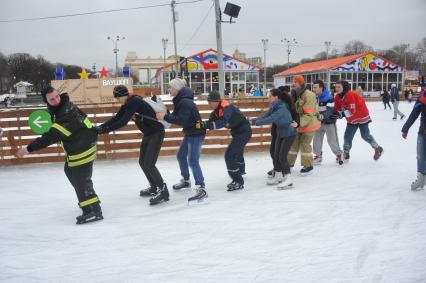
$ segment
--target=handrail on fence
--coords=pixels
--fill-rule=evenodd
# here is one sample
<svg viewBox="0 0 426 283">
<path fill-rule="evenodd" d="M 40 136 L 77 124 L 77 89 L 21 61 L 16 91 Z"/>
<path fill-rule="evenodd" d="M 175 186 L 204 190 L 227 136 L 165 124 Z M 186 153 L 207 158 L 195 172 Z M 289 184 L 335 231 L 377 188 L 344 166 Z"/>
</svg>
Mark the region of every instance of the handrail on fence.
<svg viewBox="0 0 426 283">
<path fill-rule="evenodd" d="M 32 132 L 28 125 L 28 117 L 33 111 L 46 108 L 40 106 L 11 107 L 5 110 L 0 108 L 0 126 L 5 130 L 4 134 L 0 139 L 0 166 L 30 163 L 58 162 L 64 160 L 64 154 L 61 148 L 56 144 L 22 158 L 16 158 L 14 154 L 16 150 L 26 145 L 39 135 Z M 126 126 L 109 134 L 98 136 L 98 159 L 135 158 L 139 156 L 139 147 L 143 136 L 132 121 Z M 203 154 L 223 153 L 232 138 L 227 128 L 218 130 L 208 131 L 202 150 Z M 118 104 L 105 103 L 93 105 L 79 105 L 86 113 L 91 121 L 96 124 L 103 123 L 115 114 L 120 105 Z M 247 117 L 256 117 L 261 115 L 269 105 L 267 99 L 263 97 L 250 97 L 246 98 L 228 99 L 236 104 Z M 246 147 L 246 151 L 267 151 L 270 141 L 270 127 L 253 127 L 253 136 Z M 178 126 L 173 126 L 167 130 L 160 155 L 172 155 L 176 153 L 183 135 Z M 202 119 L 208 119 L 211 110 L 203 100 L 196 100 Z M 169 110 L 174 110 L 171 101 L 164 101 Z"/>
</svg>

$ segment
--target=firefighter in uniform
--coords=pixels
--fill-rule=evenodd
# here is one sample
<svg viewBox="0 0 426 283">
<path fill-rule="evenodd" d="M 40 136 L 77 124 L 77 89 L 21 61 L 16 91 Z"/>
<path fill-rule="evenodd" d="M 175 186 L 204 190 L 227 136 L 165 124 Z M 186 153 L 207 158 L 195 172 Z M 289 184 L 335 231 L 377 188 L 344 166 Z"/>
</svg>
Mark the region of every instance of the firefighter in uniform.
<svg viewBox="0 0 426 283">
<path fill-rule="evenodd" d="M 66 175 L 76 192 L 80 207 L 83 211 L 82 215 L 77 217 L 77 224 L 82 224 L 103 219 L 99 198 L 94 190 L 92 180 L 93 162 L 96 158 L 96 149 L 97 133 L 94 129 L 86 114 L 70 101 L 66 93 L 59 95 L 58 91 L 52 87 L 48 87 L 42 94 L 43 100 L 47 103 L 48 109 L 51 114 L 53 123 L 50 129 L 40 137 L 32 141 L 28 146 L 17 151 L 16 156 L 21 157 L 27 154 L 47 147 L 52 144 L 60 142 L 65 152 L 66 159 L 64 169 Z"/>
</svg>

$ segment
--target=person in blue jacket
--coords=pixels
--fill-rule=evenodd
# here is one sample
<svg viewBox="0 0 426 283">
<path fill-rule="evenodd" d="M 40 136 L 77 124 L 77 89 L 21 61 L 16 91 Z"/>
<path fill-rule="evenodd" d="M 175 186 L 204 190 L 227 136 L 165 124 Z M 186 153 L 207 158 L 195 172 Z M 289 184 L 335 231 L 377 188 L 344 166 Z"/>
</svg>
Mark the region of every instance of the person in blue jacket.
<svg viewBox="0 0 426 283">
<path fill-rule="evenodd" d="M 291 109 L 294 109 L 294 104 L 292 101 L 290 94 L 284 91 L 280 91 L 279 89 L 272 89 L 269 93 L 270 107 L 267 113 L 257 118 L 252 118 L 250 121 L 252 125 L 259 126 L 274 123 L 276 126 L 276 137 L 273 161 L 274 165 L 274 169 L 275 173 L 273 177 L 268 179 L 267 184 L 270 185 L 278 185 L 277 189 L 288 189 L 293 187 L 293 183 L 291 177 L 290 167 L 287 156 L 296 136 L 296 127 L 298 126 L 297 122 L 293 120 L 291 113 Z"/>
<path fill-rule="evenodd" d="M 322 80 L 315 80 L 313 83 L 313 92 L 317 95 L 317 100 L 319 113 L 319 117 L 318 117 L 321 122 L 321 128 L 316 131 L 315 132 L 313 140 L 314 165 L 320 165 L 322 162 L 322 149 L 324 137 L 325 133 L 327 136 L 327 141 L 331 150 L 335 154 L 336 158 L 336 164 L 343 165 L 343 153 L 340 147 L 339 142 L 337 131 L 336 122 L 334 107 L 334 99 L 333 95 L 329 92 Z"/>
<path fill-rule="evenodd" d="M 225 153 L 225 160 L 229 176 L 232 178 L 232 182 L 227 185 L 228 191 L 232 191 L 239 190 L 244 188 L 244 180 L 242 176 L 245 172 L 244 148 L 252 136 L 252 131 L 249 122 L 239 108 L 227 100 L 221 98 L 219 92 L 214 91 L 209 94 L 207 99 L 210 107 L 212 110 L 209 120 L 204 123 L 207 129 L 212 130 L 223 128 L 227 128 L 231 130 L 232 140 Z"/>
<path fill-rule="evenodd" d="M 391 87 L 391 101 L 394 106 L 394 113 L 393 120 L 395 120 L 397 119 L 397 115 L 400 115 L 401 120 L 404 119 L 405 115 L 398 109 L 400 100 L 400 97 L 398 87 L 397 89 L 396 84 L 392 84 Z"/>
<path fill-rule="evenodd" d="M 423 189 L 425 187 L 426 165 L 426 86 L 423 92 L 421 92 L 408 119 L 407 120 L 402 129 L 402 138 L 406 139 L 410 128 L 420 115 L 420 126 L 417 137 L 417 178 L 411 185 L 411 190 L 415 191 Z"/>
<path fill-rule="evenodd" d="M 192 89 L 188 88 L 184 80 L 176 78 L 169 82 L 169 90 L 170 94 L 173 98 L 174 111 L 170 115 L 163 112 L 157 112 L 156 116 L 159 121 L 164 120 L 169 123 L 179 125 L 183 128 L 184 137 L 177 154 L 177 157 L 182 177 L 181 181 L 173 186 L 174 191 L 179 191 L 183 189 L 191 187 L 188 164 L 191 169 L 195 180 L 194 196 L 188 198 L 188 204 L 200 204 L 208 201 L 208 196 L 205 190 L 205 186 L 203 174 L 199 162 L 203 142 L 205 138 L 206 130 L 201 125 L 201 117 L 194 100 L 194 95 Z"/>
</svg>

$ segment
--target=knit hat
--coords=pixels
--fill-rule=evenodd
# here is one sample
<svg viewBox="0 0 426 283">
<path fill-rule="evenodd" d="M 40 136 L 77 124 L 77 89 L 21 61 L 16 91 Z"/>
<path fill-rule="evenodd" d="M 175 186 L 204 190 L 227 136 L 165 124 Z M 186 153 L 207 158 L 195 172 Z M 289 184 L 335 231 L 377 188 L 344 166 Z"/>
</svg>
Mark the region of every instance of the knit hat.
<svg viewBox="0 0 426 283">
<path fill-rule="evenodd" d="M 211 94 L 210 92 L 207 98 L 207 101 L 220 101 L 221 99 L 220 93 L 216 91 L 212 91 Z"/>
<path fill-rule="evenodd" d="M 128 96 L 129 93 L 127 87 L 123 85 L 118 85 L 114 87 L 113 94 L 115 98 L 121 97 Z"/>
<path fill-rule="evenodd" d="M 179 92 L 181 89 L 185 87 L 185 81 L 181 80 L 183 79 L 176 78 L 174 79 L 173 79 L 169 82 L 169 86 L 173 88 Z"/>
<path fill-rule="evenodd" d="M 301 86 L 305 84 L 305 82 L 304 78 L 300 75 L 295 75 L 293 78 L 293 80 L 297 81 Z"/>
</svg>

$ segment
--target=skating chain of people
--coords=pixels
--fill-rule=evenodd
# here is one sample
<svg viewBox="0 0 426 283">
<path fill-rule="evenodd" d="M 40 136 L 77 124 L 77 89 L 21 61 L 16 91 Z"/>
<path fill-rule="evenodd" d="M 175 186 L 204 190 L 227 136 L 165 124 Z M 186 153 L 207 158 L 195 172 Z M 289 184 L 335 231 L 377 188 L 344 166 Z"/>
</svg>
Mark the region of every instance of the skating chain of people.
<svg viewBox="0 0 426 283">
<path fill-rule="evenodd" d="M 291 89 L 283 86 L 269 91 L 268 96 L 270 104 L 269 110 L 259 117 L 246 117 L 239 108 L 214 91 L 209 94 L 207 99 L 209 107 L 212 111 L 208 120 L 203 121 L 195 103 L 193 91 L 186 86 L 185 80 L 176 78 L 169 82 L 169 92 L 173 99 L 174 110 L 171 114 L 157 96 L 145 98 L 130 93 L 126 87 L 121 85 L 114 88 L 113 95 L 122 105 L 116 114 L 102 125 L 93 126 L 85 113 L 72 103 L 66 93 L 60 94 L 56 89 L 49 87 L 41 94 L 52 117 L 53 124 L 49 131 L 31 142 L 28 146 L 17 151 L 16 156 L 21 157 L 56 143 L 60 142 L 66 154 L 64 169 L 66 176 L 76 192 L 79 206 L 83 214 L 77 217 L 77 224 L 82 224 L 103 219 L 100 201 L 93 187 L 92 177 L 93 165 L 96 155 L 97 136 L 116 130 L 127 125 L 131 119 L 143 134 L 140 149 L 139 164 L 149 183 L 149 187 L 140 191 L 140 197 L 149 197 L 150 206 L 169 201 L 169 190 L 156 165 L 165 134 L 165 129 L 174 124 L 181 126 L 184 136 L 177 154 L 177 159 L 182 179 L 171 188 L 176 192 L 192 188 L 194 193 L 188 200 L 189 205 L 208 203 L 208 196 L 202 170 L 199 163 L 202 147 L 207 131 L 224 128 L 230 130 L 232 140 L 225 152 L 225 161 L 228 174 L 232 181 L 227 186 L 227 191 L 243 190 L 245 170 L 244 149 L 251 138 L 252 132 L 251 126 L 271 125 L 271 136 L 270 153 L 272 160 L 273 169 L 268 172 L 266 183 L 280 190 L 293 189 L 292 169 L 299 153 L 302 167 L 299 174 L 303 177 L 312 173 L 315 165 L 321 164 L 323 154 L 322 150 L 324 135 L 336 159 L 336 164 L 340 166 L 349 161 L 353 138 L 359 128 L 362 138 L 373 147 L 373 158 L 376 162 L 383 155 L 383 149 L 370 133 L 369 125 L 372 121 L 364 99 L 351 90 L 348 82 L 340 81 L 335 84 L 336 93 L 334 97 L 326 88 L 322 80 L 313 81 L 313 92 L 308 89 L 302 76 L 296 75 L 293 79 Z M 419 190 L 424 188 L 426 171 L 426 97 L 423 90 L 402 130 L 402 137 L 407 138 L 408 130 L 420 115 L 421 121 L 417 142 L 417 180 L 412 183 L 411 190 Z M 344 117 L 347 121 L 342 150 L 337 133 L 336 120 Z M 191 169 L 195 185 L 191 184 L 189 168 Z"/>
</svg>

